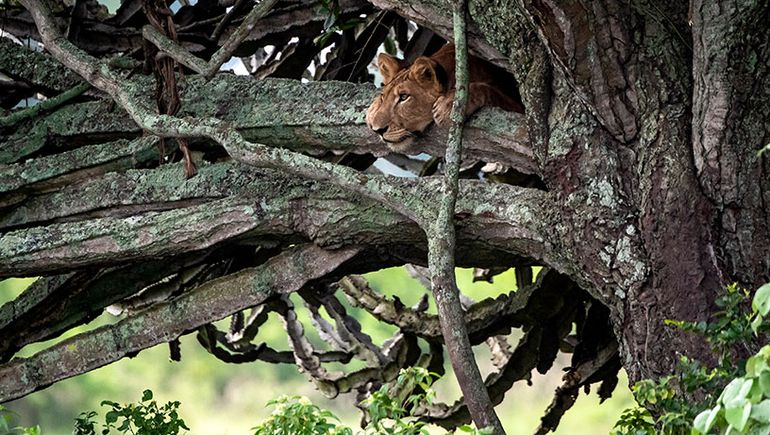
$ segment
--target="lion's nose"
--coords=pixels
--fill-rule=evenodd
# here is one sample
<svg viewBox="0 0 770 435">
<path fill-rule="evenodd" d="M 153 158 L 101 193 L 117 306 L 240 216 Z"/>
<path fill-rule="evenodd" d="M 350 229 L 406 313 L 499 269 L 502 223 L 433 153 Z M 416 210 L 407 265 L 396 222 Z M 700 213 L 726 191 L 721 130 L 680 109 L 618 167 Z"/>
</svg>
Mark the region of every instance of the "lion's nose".
<svg viewBox="0 0 770 435">
<path fill-rule="evenodd" d="M 373 127 L 372 130 L 373 130 L 378 134 L 382 136 L 388 129 L 388 126 L 384 126 L 386 127 L 378 128 L 378 129 Z"/>
</svg>

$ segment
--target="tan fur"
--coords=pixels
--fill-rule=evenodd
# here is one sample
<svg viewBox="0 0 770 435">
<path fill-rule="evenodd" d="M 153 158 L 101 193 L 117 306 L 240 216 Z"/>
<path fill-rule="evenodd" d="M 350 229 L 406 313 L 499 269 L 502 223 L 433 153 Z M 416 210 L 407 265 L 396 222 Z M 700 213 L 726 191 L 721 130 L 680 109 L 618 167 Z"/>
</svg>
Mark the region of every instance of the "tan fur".
<svg viewBox="0 0 770 435">
<path fill-rule="evenodd" d="M 367 125 L 381 136 L 391 149 L 398 152 L 407 151 L 415 140 L 433 121 L 442 126 L 447 124 L 454 97 L 455 76 L 454 45 L 448 43 L 431 57 L 420 57 L 411 65 L 404 61 L 383 53 L 378 56 L 378 67 L 383 77 L 383 86 L 381 92 L 373 101 L 367 110 L 366 117 Z M 466 108 L 466 116 L 485 106 L 495 106 L 511 111 L 524 112 L 521 103 L 513 97 L 515 86 L 511 83 L 503 83 L 488 64 L 478 58 L 470 57 L 469 61 L 470 79 L 468 104 Z M 507 88 L 509 92 L 503 92 Z"/>
</svg>

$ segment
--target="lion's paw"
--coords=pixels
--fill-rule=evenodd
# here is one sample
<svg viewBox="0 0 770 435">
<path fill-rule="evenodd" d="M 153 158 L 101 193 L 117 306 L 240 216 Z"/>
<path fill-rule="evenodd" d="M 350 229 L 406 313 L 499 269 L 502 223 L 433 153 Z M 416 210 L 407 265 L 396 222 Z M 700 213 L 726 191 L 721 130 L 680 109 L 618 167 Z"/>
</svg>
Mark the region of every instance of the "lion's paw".
<svg viewBox="0 0 770 435">
<path fill-rule="evenodd" d="M 434 104 L 432 110 L 433 119 L 436 124 L 443 127 L 449 124 L 451 111 L 454 98 L 454 92 L 451 92 L 446 95 L 439 97 Z"/>
</svg>

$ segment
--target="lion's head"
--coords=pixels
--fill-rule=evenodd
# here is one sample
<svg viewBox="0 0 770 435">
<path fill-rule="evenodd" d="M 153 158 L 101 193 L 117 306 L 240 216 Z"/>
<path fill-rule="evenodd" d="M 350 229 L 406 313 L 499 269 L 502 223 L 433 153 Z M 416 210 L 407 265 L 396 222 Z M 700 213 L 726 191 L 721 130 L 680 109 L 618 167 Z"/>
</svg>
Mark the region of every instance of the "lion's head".
<svg viewBox="0 0 770 435">
<path fill-rule="evenodd" d="M 437 99 L 446 92 L 446 80 L 443 68 L 430 58 L 420 56 L 411 66 L 406 62 L 383 53 L 378 56 L 378 67 L 383 77 L 383 85 L 380 94 L 376 96 L 367 110 L 366 117 L 367 125 L 374 131 L 395 151 L 406 151 L 414 141 L 433 121 L 433 106 Z"/>
</svg>

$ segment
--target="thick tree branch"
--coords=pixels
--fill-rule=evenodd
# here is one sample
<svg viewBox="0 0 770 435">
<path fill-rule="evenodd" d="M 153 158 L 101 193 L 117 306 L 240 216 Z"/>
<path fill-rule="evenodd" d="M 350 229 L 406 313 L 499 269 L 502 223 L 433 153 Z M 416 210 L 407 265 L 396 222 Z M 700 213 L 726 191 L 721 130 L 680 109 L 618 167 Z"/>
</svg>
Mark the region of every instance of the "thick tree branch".
<svg viewBox="0 0 770 435">
<path fill-rule="evenodd" d="M 92 265 L 114 264 L 150 256 L 163 257 L 207 248 L 233 237 L 254 237 L 262 235 L 281 238 L 289 242 L 297 237 L 310 238 L 321 244 L 339 244 L 339 240 L 376 246 L 424 246 L 424 240 L 418 227 L 396 213 L 341 190 L 284 176 L 274 171 L 262 171 L 231 163 L 201 166 L 199 176 L 181 183 L 181 168 L 167 165 L 154 170 L 133 170 L 123 174 L 114 173 L 32 199 L 0 216 L 3 225 L 61 223 L 9 231 L 0 236 L 0 276 L 16 276 L 54 272 Z M 561 266 L 567 263 L 548 227 L 554 224 L 548 216 L 554 200 L 549 194 L 537 190 L 463 180 L 456 212 L 465 217 L 459 227 L 460 258 L 464 263 L 469 258 L 492 260 L 494 264 L 514 261 L 514 256 L 525 256 Z M 427 178 L 418 180 L 389 180 L 400 188 L 424 195 L 426 206 L 432 205 L 432 192 L 438 190 L 438 180 Z M 343 217 L 351 224 L 344 228 L 337 224 Z M 312 216 L 304 211 L 314 209 Z M 87 198 L 100 198 L 95 203 Z"/>
<path fill-rule="evenodd" d="M 370 86 L 336 82 L 316 82 L 304 84 L 293 80 L 254 80 L 250 77 L 219 75 L 210 82 L 194 77 L 187 78 L 181 93 L 184 116 L 209 117 L 213 111 L 219 119 L 230 122 L 247 140 L 300 151 L 321 152 L 331 149 L 381 155 L 390 151 L 365 124 L 363 115 L 376 91 Z M 102 101 L 67 106 L 31 126 L 22 126 L 8 137 L 0 137 L 5 143 L 0 150 L 0 163 L 17 161 L 32 153 L 39 153 L 47 143 L 57 139 L 92 143 L 108 135 L 115 138 L 133 138 L 142 132 L 121 109 L 114 109 L 112 102 Z M 463 159 L 500 162 L 526 174 L 538 173 L 529 144 L 523 115 L 485 108 L 467 123 L 464 135 Z M 21 74 L 24 79 L 37 79 L 29 73 L 44 69 L 52 75 L 67 71 L 47 57 L 15 44 L 0 44 L 0 52 L 36 64 L 37 68 L 23 68 L 29 63 L 12 62 L 14 73 Z M 446 144 L 445 131 L 433 127 L 419 143 L 419 150 L 438 156 L 443 155 Z M 137 76 L 137 89 L 147 89 L 153 85 Z M 136 95 L 137 100 L 150 104 L 149 95 Z M 50 78 L 46 81 L 53 86 L 57 80 Z M 81 123 L 72 123 L 71 119 L 83 119 Z"/>
<path fill-rule="evenodd" d="M 326 275 L 357 253 L 357 248 L 349 248 L 336 251 L 327 251 L 312 245 L 305 245 L 278 255 L 261 266 L 244 270 L 209 282 L 173 300 L 156 304 L 113 325 L 104 326 L 68 339 L 39 352 L 28 358 L 16 358 L 0 367 L 0 403 L 17 398 L 38 390 L 58 381 L 95 369 L 152 346 L 172 340 L 200 326 L 223 318 L 235 312 L 263 303 L 272 295 L 290 293 L 298 290 L 309 281 Z M 57 361 L 55 370 L 49 365 L 52 359 Z"/>
<path fill-rule="evenodd" d="M 126 170 L 153 160 L 158 160 L 157 138 L 146 137 L 132 141 L 124 140 L 80 147 L 73 150 L 29 160 L 22 164 L 0 165 L 0 193 L 4 194 L 0 202 L 0 228 L 24 223 L 29 224 L 37 221 L 33 214 L 26 214 L 31 208 L 35 208 L 41 198 L 31 199 L 18 208 L 8 212 L 4 209 L 25 199 L 25 195 L 52 191 L 78 181 L 101 176 L 113 171 Z M 65 210 L 49 210 L 49 212 L 60 213 Z M 75 204 L 70 203 L 62 206 L 69 208 Z"/>
<path fill-rule="evenodd" d="M 146 93 L 138 85 L 118 76 L 105 65 L 81 50 L 60 35 L 45 4 L 38 0 L 22 0 L 22 4 L 30 11 L 47 48 L 58 60 L 79 74 L 96 87 L 106 92 L 115 99 L 142 128 L 163 137 L 206 137 L 222 145 L 233 158 L 250 165 L 283 169 L 308 178 L 328 181 L 381 202 L 413 219 L 431 214 L 430 210 L 420 206 L 418 199 L 409 192 L 402 190 L 383 180 L 374 180 L 352 169 L 327 163 L 293 152 L 247 141 L 227 123 L 215 118 L 189 119 L 154 113 L 149 103 L 140 97 Z"/>
<path fill-rule="evenodd" d="M 200 205 L 158 213 L 154 212 L 122 219 L 103 218 L 82 222 L 54 225 L 6 233 L 1 236 L 3 246 L 1 256 L 13 260 L 4 264 L 0 270 L 0 276 L 21 276 L 47 271 L 52 272 L 72 269 L 85 266 L 136 260 L 147 257 L 165 257 L 188 251 L 205 249 L 223 241 L 236 237 L 256 228 L 260 219 L 261 210 L 254 207 L 252 202 L 241 199 L 223 199 Z M 156 234 L 162 227 L 164 234 Z"/>
<path fill-rule="evenodd" d="M 53 91 L 62 92 L 82 84 L 83 80 L 74 72 L 66 68 L 49 56 L 37 51 L 32 50 L 7 38 L 0 38 L 0 71 L 12 78 L 29 83 L 34 86 Z"/>
<path fill-rule="evenodd" d="M 613 137 L 620 142 L 631 142 L 639 132 L 638 107 L 635 83 L 636 75 L 632 36 L 630 27 L 632 10 L 627 4 L 613 0 L 603 0 L 584 5 L 559 4 L 554 2 L 525 2 L 524 10 L 539 26 L 538 30 L 555 64 L 564 71 L 566 79 L 576 92 L 578 96 Z"/>
<path fill-rule="evenodd" d="M 437 0 L 414 2 L 406 0 L 370 0 L 373 5 L 385 10 L 392 10 L 400 15 L 432 30 L 447 40 L 453 40 L 453 25 L 451 9 L 447 7 L 447 3 Z M 473 21 L 467 27 L 467 37 L 471 52 L 501 67 L 509 69 L 511 61 L 486 40 Z"/>
</svg>

